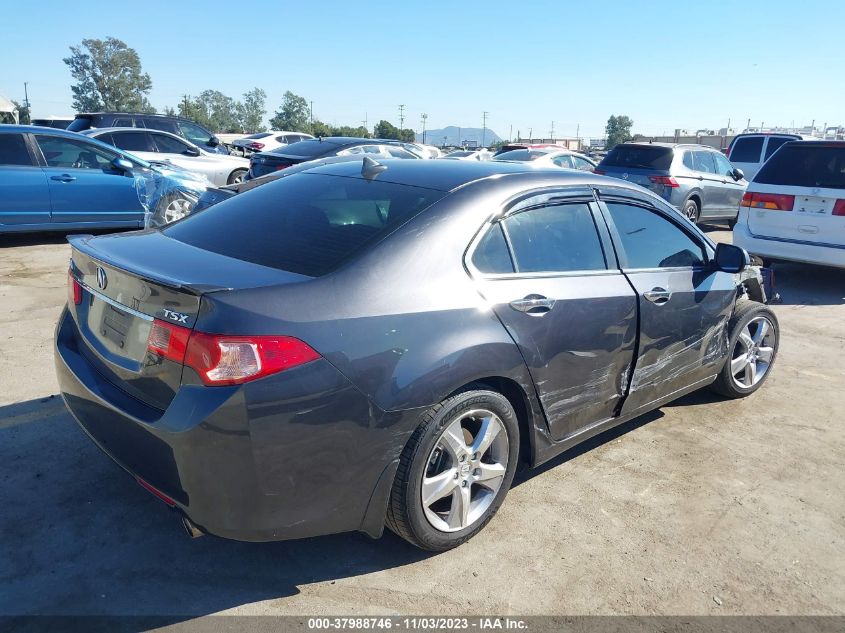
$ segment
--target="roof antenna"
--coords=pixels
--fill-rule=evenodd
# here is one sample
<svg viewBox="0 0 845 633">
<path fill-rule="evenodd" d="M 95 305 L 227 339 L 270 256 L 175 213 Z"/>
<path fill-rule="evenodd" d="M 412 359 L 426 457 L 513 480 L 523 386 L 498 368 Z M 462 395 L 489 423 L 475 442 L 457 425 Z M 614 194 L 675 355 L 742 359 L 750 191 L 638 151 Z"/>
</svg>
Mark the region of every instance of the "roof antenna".
<svg viewBox="0 0 845 633">
<path fill-rule="evenodd" d="M 361 174 L 366 180 L 372 180 L 382 172 L 386 170 L 387 166 L 378 162 L 369 156 L 363 158 Z"/>
</svg>

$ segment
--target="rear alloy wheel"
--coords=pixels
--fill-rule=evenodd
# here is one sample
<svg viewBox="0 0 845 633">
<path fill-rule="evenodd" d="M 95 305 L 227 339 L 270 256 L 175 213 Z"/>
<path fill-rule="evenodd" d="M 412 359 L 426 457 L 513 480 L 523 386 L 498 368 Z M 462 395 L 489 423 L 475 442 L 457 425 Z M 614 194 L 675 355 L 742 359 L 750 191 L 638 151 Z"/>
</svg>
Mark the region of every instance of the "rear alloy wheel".
<svg viewBox="0 0 845 633">
<path fill-rule="evenodd" d="M 713 386 L 714 390 L 728 397 L 737 398 L 749 395 L 757 390 L 768 377 L 777 354 L 779 339 L 779 324 L 774 314 L 767 306 L 746 299 L 739 302 L 730 323 L 730 336 L 729 343 L 731 354 Z"/>
<path fill-rule="evenodd" d="M 156 227 L 163 226 L 180 219 L 190 214 L 194 204 L 192 200 L 177 192 L 164 195 L 158 202 L 156 210 L 152 217 L 151 226 Z"/>
<path fill-rule="evenodd" d="M 247 173 L 247 169 L 239 169 L 232 172 L 229 177 L 227 183 L 228 185 L 237 184 L 243 182 L 245 178 Z"/>
<path fill-rule="evenodd" d="M 403 451 L 390 499 L 387 522 L 390 529 L 416 546 L 433 551 L 443 551 L 461 544 L 479 532 L 493 516 L 505 497 L 513 478 L 519 453 L 519 434 L 516 416 L 508 400 L 501 395 L 479 386 L 452 396 L 429 411 Z"/>
<path fill-rule="evenodd" d="M 689 219 L 692 223 L 697 224 L 699 219 L 699 209 L 698 205 L 694 199 L 688 199 L 684 204 L 682 211 L 683 215 Z"/>
</svg>

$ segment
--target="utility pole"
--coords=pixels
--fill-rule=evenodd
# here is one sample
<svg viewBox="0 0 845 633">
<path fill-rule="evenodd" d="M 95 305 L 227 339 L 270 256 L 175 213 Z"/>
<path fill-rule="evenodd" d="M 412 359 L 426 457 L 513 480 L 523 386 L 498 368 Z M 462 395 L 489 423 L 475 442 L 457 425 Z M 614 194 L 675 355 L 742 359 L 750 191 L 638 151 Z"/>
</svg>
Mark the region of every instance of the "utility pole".
<svg viewBox="0 0 845 633">
<path fill-rule="evenodd" d="M 578 150 L 579 152 L 582 148 L 580 138 L 580 124 L 579 122 L 576 126 L 576 139 Z"/>
<path fill-rule="evenodd" d="M 529 128 L 529 143 L 532 141 L 533 137 L 533 128 Z"/>
<path fill-rule="evenodd" d="M 428 116 L 426 113 L 422 113 L 421 115 L 422 131 L 422 143 L 425 144 L 426 142 L 426 123 Z"/>
<path fill-rule="evenodd" d="M 365 112 L 365 118 L 362 122 L 363 126 L 365 130 L 368 130 L 368 113 Z"/>
<path fill-rule="evenodd" d="M 508 142 L 510 142 L 513 140 L 512 133 L 512 124 L 510 124 L 510 129 L 509 133 Z"/>
<path fill-rule="evenodd" d="M 404 113 L 405 105 L 401 104 L 397 107 L 399 107 L 399 120 L 400 124 L 399 128 L 400 130 L 404 129 Z"/>
<path fill-rule="evenodd" d="M 486 122 L 489 114 L 486 110 L 483 113 L 483 121 L 482 140 L 482 144 L 481 142 L 482 148 L 486 146 L 485 142 L 486 138 L 486 128 L 487 130 Z"/>
<path fill-rule="evenodd" d="M 552 143 L 554 143 L 554 121 L 551 122 L 550 138 Z"/>
<path fill-rule="evenodd" d="M 24 82 L 25 94 L 25 100 L 24 98 L 25 105 L 28 111 L 29 111 L 30 107 L 30 103 L 28 99 L 28 93 L 27 88 L 28 82 Z"/>
<path fill-rule="evenodd" d="M 314 129 L 313 116 L 313 101 L 309 101 L 309 108 L 310 128 L 310 132 L 313 136 Z"/>
</svg>

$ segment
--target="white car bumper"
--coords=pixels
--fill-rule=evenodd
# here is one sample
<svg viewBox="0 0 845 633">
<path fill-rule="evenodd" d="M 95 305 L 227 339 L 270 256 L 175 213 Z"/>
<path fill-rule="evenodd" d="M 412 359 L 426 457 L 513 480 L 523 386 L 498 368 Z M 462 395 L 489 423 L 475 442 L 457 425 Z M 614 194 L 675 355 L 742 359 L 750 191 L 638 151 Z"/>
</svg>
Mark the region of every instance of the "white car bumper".
<svg viewBox="0 0 845 633">
<path fill-rule="evenodd" d="M 733 228 L 733 243 L 760 257 L 778 260 L 783 260 L 845 268 L 845 248 L 831 245 L 821 245 L 810 242 L 778 238 L 766 238 L 753 235 L 745 222 L 740 222 Z"/>
</svg>

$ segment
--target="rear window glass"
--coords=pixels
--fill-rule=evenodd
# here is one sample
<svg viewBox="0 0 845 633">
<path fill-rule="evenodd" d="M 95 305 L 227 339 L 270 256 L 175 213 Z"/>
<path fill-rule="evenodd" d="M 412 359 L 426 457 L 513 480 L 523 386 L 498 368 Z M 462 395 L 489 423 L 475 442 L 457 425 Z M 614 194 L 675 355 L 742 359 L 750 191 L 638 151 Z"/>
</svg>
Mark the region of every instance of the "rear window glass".
<svg viewBox="0 0 845 633">
<path fill-rule="evenodd" d="M 290 144 L 279 150 L 287 155 L 303 157 L 317 157 L 339 147 L 335 144 L 317 140 L 308 140 Z"/>
<path fill-rule="evenodd" d="M 731 148 L 729 157 L 732 162 L 743 162 L 756 163 L 760 161 L 764 138 L 761 135 L 756 137 L 745 137 L 735 140 L 733 147 Z"/>
<path fill-rule="evenodd" d="M 664 171 L 669 170 L 672 162 L 673 152 L 671 148 L 655 146 L 624 145 L 615 146 L 602 161 L 600 166 L 650 169 Z"/>
<path fill-rule="evenodd" d="M 284 178 L 241 194 L 165 228 L 163 232 L 170 237 L 205 250 L 261 265 L 311 276 L 318 276 L 328 273 L 354 254 L 364 250 L 444 196 L 446 192 L 391 183 L 317 174 L 304 173 Z"/>
<path fill-rule="evenodd" d="M 520 149 L 522 150 L 514 150 L 502 153 L 495 157 L 498 160 L 523 161 L 531 161 L 544 156 L 548 154 L 546 152 L 534 150 Z"/>
<path fill-rule="evenodd" d="M 766 162 L 756 176 L 753 182 L 793 186 L 845 189 L 845 145 L 833 146 L 808 141 L 808 142 L 785 145 Z"/>
</svg>

